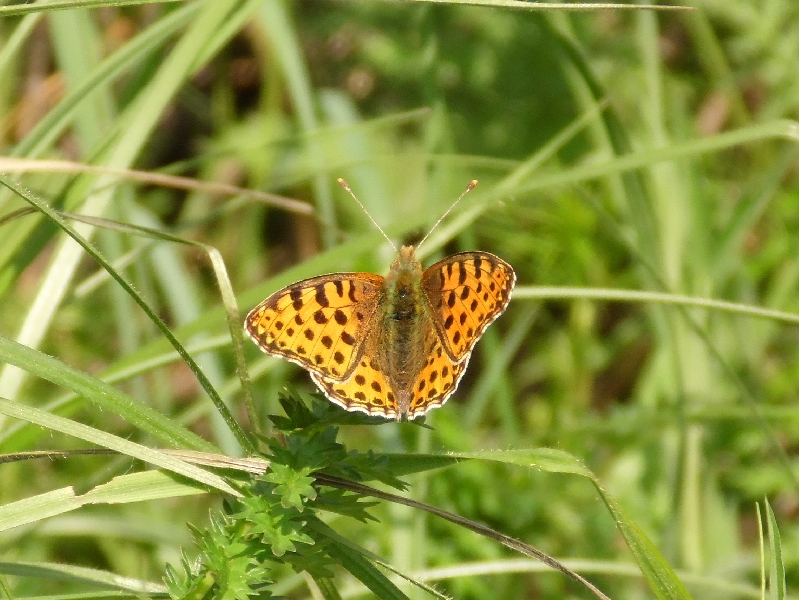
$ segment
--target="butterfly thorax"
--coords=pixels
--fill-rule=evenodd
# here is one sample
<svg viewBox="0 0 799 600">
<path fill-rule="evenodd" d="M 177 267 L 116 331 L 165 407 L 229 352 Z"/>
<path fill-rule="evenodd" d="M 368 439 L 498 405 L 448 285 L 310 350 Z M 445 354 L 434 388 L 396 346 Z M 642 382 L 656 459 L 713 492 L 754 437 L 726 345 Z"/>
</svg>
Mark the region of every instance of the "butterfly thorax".
<svg viewBox="0 0 799 600">
<path fill-rule="evenodd" d="M 422 270 L 421 264 L 415 259 L 413 246 L 403 246 L 400 251 L 399 257 L 392 265 L 389 273 L 385 280 L 384 292 L 387 301 L 386 308 L 386 317 L 400 324 L 413 321 L 421 307 L 420 302 L 422 298 L 421 286 Z"/>
<path fill-rule="evenodd" d="M 381 304 L 382 326 L 380 347 L 388 350 L 382 355 L 387 377 L 398 395 L 397 402 L 399 410 L 398 417 L 407 412 L 411 399 L 412 386 L 427 361 L 424 352 L 426 338 L 429 334 L 430 321 L 422 291 L 422 268 L 414 253 L 413 246 L 403 246 L 385 281 Z"/>
</svg>

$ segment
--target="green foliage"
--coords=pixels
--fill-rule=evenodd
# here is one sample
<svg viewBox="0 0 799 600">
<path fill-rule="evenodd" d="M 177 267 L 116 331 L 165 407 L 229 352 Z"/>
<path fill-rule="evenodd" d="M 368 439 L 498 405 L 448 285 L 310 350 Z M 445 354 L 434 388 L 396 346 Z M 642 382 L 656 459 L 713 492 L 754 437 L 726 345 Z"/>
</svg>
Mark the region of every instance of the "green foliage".
<svg viewBox="0 0 799 600">
<path fill-rule="evenodd" d="M 361 494 L 314 484 L 313 472 L 346 474 L 355 481 L 378 479 L 403 487 L 374 454 L 348 450 L 336 441 L 337 429 L 325 420 L 331 413 L 330 404 L 324 400 L 316 400 L 312 412 L 296 397 L 284 396 L 280 400 L 288 416 L 273 416 L 272 420 L 283 435 L 268 438 L 269 471 L 243 488 L 243 497 L 227 499 L 224 514 L 212 516 L 208 530 L 193 529 L 200 557 L 193 563 L 183 558 L 181 575 L 171 567 L 167 574 L 167 585 L 173 598 L 195 597 L 199 590 L 216 598 L 245 599 L 271 597 L 267 585 L 272 582 L 278 564 L 288 565 L 297 572 L 306 572 L 317 581 L 332 578 L 334 573 L 332 567 L 341 563 L 342 552 L 351 558 L 344 563 L 353 566 L 351 551 L 330 547 L 341 543 L 323 534 L 325 530 L 318 521 L 320 512 L 332 512 L 364 522 L 375 519 L 366 510 L 376 503 L 365 500 Z M 354 416 L 333 408 L 339 420 L 352 422 Z M 390 585 L 383 576 L 378 576 L 379 587 Z M 378 585 L 373 580 L 366 585 Z"/>
<path fill-rule="evenodd" d="M 770 600 L 783 600 L 786 596 L 785 567 L 782 555 L 782 545 L 779 531 L 774 513 L 767 499 L 764 503 L 765 507 L 768 539 L 769 557 L 768 564 L 769 596 Z"/>
<path fill-rule="evenodd" d="M 584 597 L 586 591 L 496 542 L 419 508 L 434 506 L 578 564 L 614 600 L 660 597 L 793 598 L 799 581 L 799 479 L 796 475 L 799 283 L 797 161 L 799 5 L 795 0 L 697 0 L 694 10 L 542 10 L 529 2 L 386 2 L 72 0 L 5 4 L 0 16 L 0 231 L 0 455 L 0 590 L 14 597 L 164 597 L 163 564 L 177 565 L 166 579 L 173 597 L 266 597 L 347 596 L 366 586 L 381 599 L 413 596 L 417 590 L 391 582 L 381 560 L 404 574 L 422 574 L 456 599 Z M 337 271 L 385 272 L 394 255 L 367 217 L 334 182 L 344 176 L 377 222 L 398 242 L 416 243 L 472 178 L 481 182 L 442 222 L 419 252 L 425 264 L 459 250 L 490 250 L 515 266 L 519 282 L 509 309 L 479 342 L 457 394 L 423 423 L 384 423 L 319 402 L 306 406 L 282 390 L 313 391 L 305 372 L 263 355 L 241 337 L 241 315 L 275 290 L 306 277 Z M 257 449 L 269 455 L 273 468 L 246 485 L 228 467 Z M 401 490 L 406 505 L 326 484 L 345 481 Z M 196 463 L 160 448 L 212 452 L 214 460 Z M 122 453 L 63 457 L 62 451 L 88 448 Z"/>
<path fill-rule="evenodd" d="M 363 501 L 363 488 L 357 483 L 368 479 L 392 480 L 398 488 L 405 485 L 392 474 L 392 469 L 403 469 L 402 458 L 389 463 L 371 453 L 367 455 L 348 450 L 336 440 L 338 430 L 325 421 L 329 415 L 348 421 L 354 416 L 329 405 L 321 395 L 315 399 L 314 410 L 309 410 L 297 397 L 284 396 L 280 399 L 287 417 L 272 417 L 282 435 L 267 438 L 269 471 L 243 488 L 243 496 L 227 500 L 223 516 L 213 516 L 207 531 L 194 530 L 200 558 L 190 565 L 184 556 L 182 576 L 170 567 L 167 573 L 167 585 L 173 598 L 184 598 L 203 590 L 215 597 L 237 599 L 267 597 L 270 592 L 266 585 L 275 579 L 275 564 L 286 564 L 297 572 L 305 572 L 334 594 L 332 565 L 340 565 L 382 597 L 403 596 L 376 568 L 374 562 L 383 564 L 346 536 L 335 532 L 320 520 L 319 512 L 330 511 L 365 522 L 373 518 L 366 510 L 375 504 Z M 448 458 L 448 464 L 455 465 L 459 459 L 478 459 L 541 469 L 548 472 L 580 475 L 591 480 L 597 488 L 653 591 L 661 599 L 690 600 L 690 595 L 643 531 L 630 519 L 581 462 L 561 451 L 541 450 L 463 453 Z M 538 550 L 475 522 L 411 501 L 410 505 L 428 511 L 534 558 L 575 578 L 602 598 L 606 596 Z M 372 496 L 409 503 L 403 499 L 371 489 Z M 334 473 L 348 473 L 350 480 L 339 480 Z M 428 461 L 427 468 L 443 465 Z"/>
<path fill-rule="evenodd" d="M 287 465 L 281 465 L 272 463 L 271 468 L 272 472 L 264 477 L 264 480 L 276 484 L 272 492 L 281 496 L 281 503 L 284 508 L 293 507 L 302 512 L 303 496 L 313 500 L 317 495 L 311 484 L 314 480 L 307 475 L 316 469 L 306 467 L 298 471 Z"/>
</svg>

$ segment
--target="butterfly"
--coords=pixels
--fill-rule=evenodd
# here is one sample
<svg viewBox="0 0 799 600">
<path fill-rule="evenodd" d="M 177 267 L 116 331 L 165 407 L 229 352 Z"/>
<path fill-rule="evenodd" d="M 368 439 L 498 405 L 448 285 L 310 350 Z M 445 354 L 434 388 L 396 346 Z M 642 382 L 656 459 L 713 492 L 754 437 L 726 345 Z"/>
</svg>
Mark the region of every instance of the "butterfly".
<svg viewBox="0 0 799 600">
<path fill-rule="evenodd" d="M 330 401 L 349 411 L 357 411 L 399 421 L 405 418 L 412 420 L 445 403 L 455 391 L 466 369 L 474 346 L 486 329 L 507 308 L 516 279 L 515 272 L 508 263 L 488 252 L 465 252 L 452 255 L 423 270 L 412 246 L 402 246 L 386 277 L 370 273 L 333 273 L 300 281 L 269 296 L 249 313 L 245 322 L 245 330 L 260 349 L 269 354 L 280 356 L 303 367 Z"/>
</svg>

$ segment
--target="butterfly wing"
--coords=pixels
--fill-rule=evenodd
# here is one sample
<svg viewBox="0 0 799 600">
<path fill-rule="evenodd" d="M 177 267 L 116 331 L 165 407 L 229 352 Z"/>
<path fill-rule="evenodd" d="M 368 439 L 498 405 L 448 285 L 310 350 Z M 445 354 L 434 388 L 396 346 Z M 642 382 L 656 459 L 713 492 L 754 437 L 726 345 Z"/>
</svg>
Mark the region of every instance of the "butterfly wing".
<svg viewBox="0 0 799 600">
<path fill-rule="evenodd" d="M 316 373 L 310 374 L 317 385 L 333 403 L 349 411 L 357 411 L 372 415 L 377 415 L 390 419 L 397 419 L 400 415 L 396 396 L 386 375 L 380 367 L 380 362 L 377 358 L 379 350 L 377 346 L 379 337 L 374 330 L 365 344 L 365 348 L 350 376 L 345 381 L 338 381 Z"/>
<path fill-rule="evenodd" d="M 516 279 L 515 273 L 511 266 L 493 254 L 482 252 L 466 252 L 450 256 L 426 269 L 422 278 L 422 286 L 433 321 L 445 351 L 455 363 L 467 360 L 473 347 L 484 331 L 507 308 Z"/>
<path fill-rule="evenodd" d="M 245 320 L 245 331 L 264 352 L 284 357 L 308 370 L 311 374 L 334 380 L 346 380 L 357 366 L 364 347 L 364 341 L 368 338 L 383 285 L 383 277 L 368 273 L 339 273 L 308 279 L 289 286 L 273 294 L 252 310 Z"/>
<path fill-rule="evenodd" d="M 393 389 L 388 376 L 380 367 L 386 362 L 380 359 L 388 349 L 381 347 L 379 332 L 374 330 L 367 343 L 359 361 L 349 378 L 343 381 L 337 381 L 316 373 L 310 374 L 318 386 L 332 402 L 349 411 L 358 411 L 387 418 L 400 420 L 404 414 L 410 420 L 425 415 L 430 409 L 442 406 L 455 391 L 468 363 L 468 357 L 457 363 L 445 352 L 432 322 L 427 318 L 422 325 L 426 331 L 419 337 L 429 341 L 423 351 L 426 358 L 413 386 L 405 393 Z M 407 404 L 402 406 L 404 396 Z"/>
<path fill-rule="evenodd" d="M 439 407 L 444 404 L 455 391 L 465 371 L 469 361 L 468 353 L 459 363 L 451 358 L 444 349 L 441 340 L 431 325 L 430 336 L 432 340 L 427 353 L 428 358 L 412 388 L 409 406 L 407 410 L 408 416 L 411 420 L 424 415 L 431 409 Z"/>
<path fill-rule="evenodd" d="M 473 346 L 485 330 L 506 308 L 515 282 L 515 274 L 508 264 L 490 253 L 471 252 L 453 255 L 431 266 L 422 274 L 422 288 L 425 299 L 426 332 L 420 337 L 430 343 L 424 351 L 427 358 L 413 384 L 404 395 L 401 407 L 387 375 L 381 369 L 386 349 L 380 346 L 378 310 L 385 280 L 377 275 L 365 273 L 347 273 L 327 275 L 306 280 L 285 288 L 266 299 L 248 315 L 245 326 L 247 333 L 264 352 L 284 357 L 308 370 L 315 382 L 331 401 L 348 410 L 398 419 L 405 414 L 411 420 L 442 404 L 453 394 L 466 369 Z"/>
</svg>

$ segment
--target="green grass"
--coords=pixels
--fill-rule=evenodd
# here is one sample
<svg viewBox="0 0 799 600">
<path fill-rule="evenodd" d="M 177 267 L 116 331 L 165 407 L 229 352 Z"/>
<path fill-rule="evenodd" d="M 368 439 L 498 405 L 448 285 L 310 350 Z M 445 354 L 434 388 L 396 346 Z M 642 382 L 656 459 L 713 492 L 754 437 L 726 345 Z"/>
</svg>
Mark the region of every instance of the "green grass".
<svg viewBox="0 0 799 600">
<path fill-rule="evenodd" d="M 165 597 L 168 586 L 174 597 L 325 597 L 590 598 L 591 591 L 525 557 L 542 552 L 582 575 L 611 598 L 794 598 L 799 576 L 797 443 L 799 163 L 799 7 L 794 1 L 700 0 L 692 11 L 518 9 L 520 3 L 340 3 L 244 0 L 227 2 L 84 2 L 0 6 L 1 153 L 0 166 L 0 380 L 0 598 Z M 242 316 L 271 292 L 301 279 L 335 271 L 387 272 L 393 251 L 335 180 L 346 179 L 375 220 L 397 241 L 417 243 L 473 178 L 481 182 L 438 227 L 419 253 L 426 264 L 460 250 L 492 251 L 514 266 L 519 280 L 511 306 L 480 340 L 458 393 L 421 426 L 371 421 L 310 399 L 313 383 L 298 367 L 261 354 L 241 333 Z M 87 447 L 110 452 L 66 454 Z"/>
</svg>

